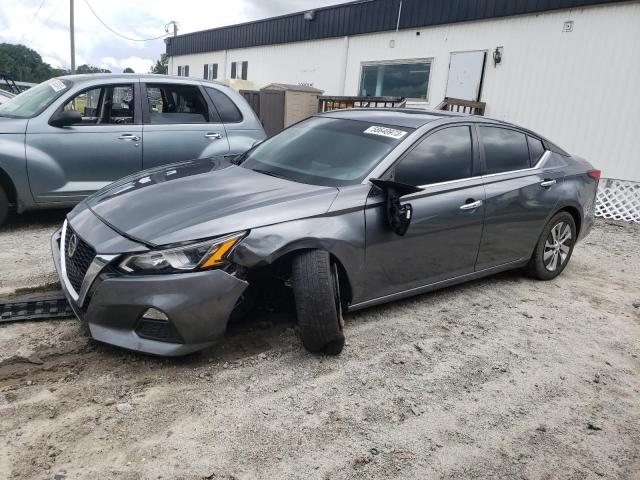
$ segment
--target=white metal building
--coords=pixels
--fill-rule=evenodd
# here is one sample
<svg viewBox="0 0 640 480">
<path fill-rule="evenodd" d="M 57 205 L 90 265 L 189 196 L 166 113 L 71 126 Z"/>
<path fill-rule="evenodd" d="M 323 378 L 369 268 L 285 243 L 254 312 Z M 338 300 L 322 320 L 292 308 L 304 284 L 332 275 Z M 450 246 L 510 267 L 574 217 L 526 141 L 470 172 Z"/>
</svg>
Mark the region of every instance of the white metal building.
<svg viewBox="0 0 640 480">
<path fill-rule="evenodd" d="M 556 0 L 367 0 L 174 37 L 167 41 L 170 73 L 217 79 L 256 89 L 275 82 L 308 85 L 324 90 L 325 95 L 402 96 L 409 99 L 409 105 L 433 109 L 446 96 L 486 102 L 486 115 L 519 124 L 541 133 L 572 153 L 583 156 L 601 169 L 605 178 L 627 181 L 602 184 L 612 188 L 609 201 L 601 195 L 601 201 L 625 202 L 622 206 L 609 205 L 610 210 L 625 210 L 640 221 L 640 171 L 640 151 L 637 138 L 640 127 L 640 1 Z"/>
</svg>

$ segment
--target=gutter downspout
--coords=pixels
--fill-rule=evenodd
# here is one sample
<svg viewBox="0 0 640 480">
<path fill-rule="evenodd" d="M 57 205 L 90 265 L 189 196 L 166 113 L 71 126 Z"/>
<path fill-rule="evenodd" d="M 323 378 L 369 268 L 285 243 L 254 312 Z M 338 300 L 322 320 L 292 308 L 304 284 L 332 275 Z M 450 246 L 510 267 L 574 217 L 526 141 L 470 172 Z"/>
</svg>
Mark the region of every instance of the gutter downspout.
<svg viewBox="0 0 640 480">
<path fill-rule="evenodd" d="M 349 56 L 349 51 L 350 41 L 349 36 L 344 36 L 344 61 L 343 68 L 341 74 L 341 90 L 339 94 L 342 96 L 345 96 L 347 77 L 348 62 Z"/>
<path fill-rule="evenodd" d="M 403 0 L 400 0 L 399 6 L 397 19 L 396 32 L 400 31 L 399 30 L 400 21 L 401 17 L 403 2 Z"/>
<path fill-rule="evenodd" d="M 224 79 L 226 80 L 230 80 L 228 76 L 228 67 L 227 63 L 228 59 L 228 49 L 225 49 L 224 52 Z"/>
</svg>

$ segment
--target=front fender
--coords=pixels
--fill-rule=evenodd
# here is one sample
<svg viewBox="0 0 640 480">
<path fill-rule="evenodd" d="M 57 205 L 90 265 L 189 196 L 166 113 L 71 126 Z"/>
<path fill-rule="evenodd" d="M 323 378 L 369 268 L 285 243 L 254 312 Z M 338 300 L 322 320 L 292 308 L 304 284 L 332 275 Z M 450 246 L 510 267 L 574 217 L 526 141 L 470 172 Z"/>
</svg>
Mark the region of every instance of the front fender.
<svg viewBox="0 0 640 480">
<path fill-rule="evenodd" d="M 355 302 L 360 296 L 358 277 L 364 265 L 365 253 L 365 233 L 364 210 L 358 209 L 353 211 L 308 218 L 252 229 L 247 237 L 235 248 L 230 257 L 230 261 L 250 269 L 269 265 L 286 255 L 296 251 L 311 249 L 327 250 L 343 265 Z"/>
<path fill-rule="evenodd" d="M 17 200 L 17 208 L 19 212 L 32 206 L 34 202 L 29 185 L 25 151 L 25 133 L 0 134 L 0 169 L 11 181 L 15 188 Z"/>
</svg>

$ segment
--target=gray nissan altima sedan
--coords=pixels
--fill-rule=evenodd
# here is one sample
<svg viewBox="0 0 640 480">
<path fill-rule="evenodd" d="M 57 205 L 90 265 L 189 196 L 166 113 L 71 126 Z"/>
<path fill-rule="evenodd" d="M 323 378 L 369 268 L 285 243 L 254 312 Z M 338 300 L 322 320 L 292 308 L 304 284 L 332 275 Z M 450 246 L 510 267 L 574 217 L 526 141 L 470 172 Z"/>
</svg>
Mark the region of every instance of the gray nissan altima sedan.
<svg viewBox="0 0 640 480">
<path fill-rule="evenodd" d="M 229 321 L 278 298 L 294 300 L 302 343 L 309 351 L 338 354 L 345 342 L 342 313 L 414 295 L 509 269 L 521 268 L 530 276 L 544 281 L 558 276 L 569 262 L 574 246 L 591 230 L 600 171 L 531 131 L 492 119 L 413 110 L 353 109 L 316 115 L 293 126 L 233 159 L 218 157 L 182 162 L 141 172 L 110 185 L 78 204 L 52 239 L 53 256 L 64 291 L 76 315 L 87 324 L 94 339 L 133 350 L 162 355 L 183 355 L 207 347 L 224 334 Z"/>
</svg>

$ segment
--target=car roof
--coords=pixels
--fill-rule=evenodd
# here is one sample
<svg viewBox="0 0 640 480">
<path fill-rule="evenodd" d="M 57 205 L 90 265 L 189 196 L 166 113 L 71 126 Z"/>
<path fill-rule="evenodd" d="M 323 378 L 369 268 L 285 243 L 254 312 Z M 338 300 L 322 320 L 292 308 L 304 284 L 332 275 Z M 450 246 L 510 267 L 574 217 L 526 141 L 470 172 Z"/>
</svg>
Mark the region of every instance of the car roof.
<svg viewBox="0 0 640 480">
<path fill-rule="evenodd" d="M 352 120 L 368 122 L 373 122 L 408 128 L 418 128 L 428 123 L 446 118 L 459 119 L 463 119 L 467 120 L 474 117 L 466 115 L 444 111 L 406 108 L 355 108 L 353 109 L 335 110 L 322 113 L 317 115 L 331 118 Z"/>
<path fill-rule="evenodd" d="M 73 82 L 80 82 L 92 80 L 99 80 L 120 81 L 125 80 L 129 81 L 133 78 L 144 80 L 161 81 L 165 79 L 177 80 L 186 83 L 193 83 L 197 84 L 202 83 L 209 83 L 227 86 L 220 82 L 209 80 L 179 76 L 155 74 L 119 73 L 93 73 L 91 74 L 78 74 L 61 76 L 56 78 L 69 80 Z"/>
<path fill-rule="evenodd" d="M 485 123 L 507 126 L 525 130 L 525 128 L 489 117 L 472 115 L 462 113 L 439 110 L 431 110 L 412 108 L 350 108 L 352 109 L 334 110 L 318 114 L 316 115 L 319 116 L 368 122 L 376 122 L 400 127 L 411 128 L 418 128 L 435 121 L 442 120 L 448 120 L 451 122 L 462 122 Z"/>
</svg>

